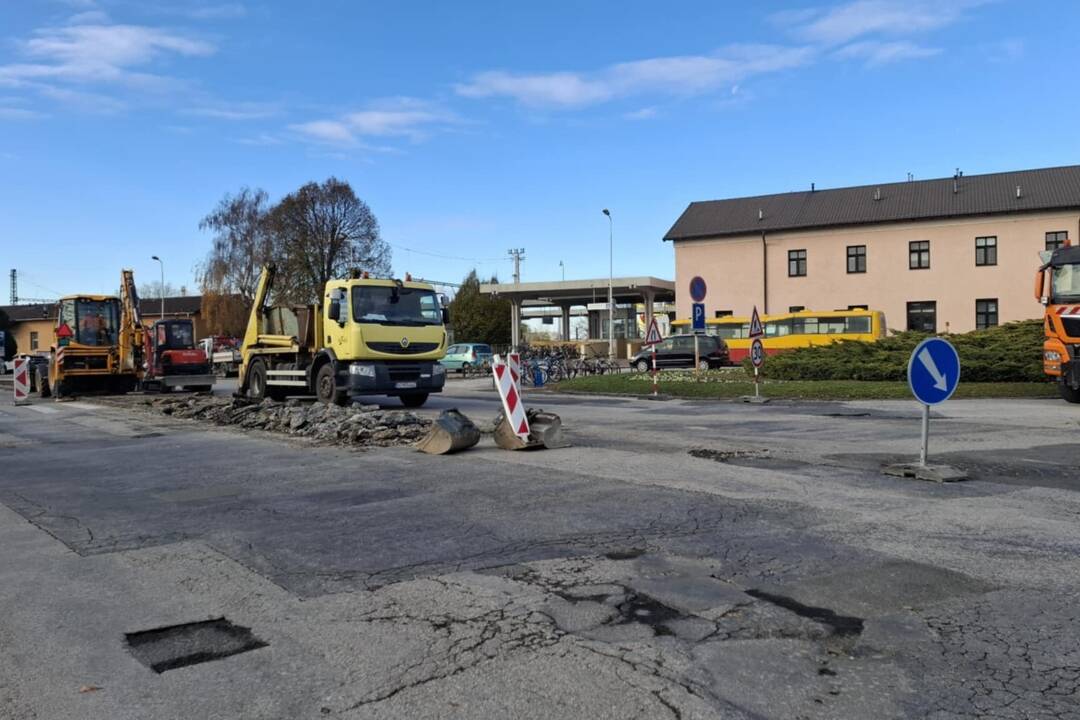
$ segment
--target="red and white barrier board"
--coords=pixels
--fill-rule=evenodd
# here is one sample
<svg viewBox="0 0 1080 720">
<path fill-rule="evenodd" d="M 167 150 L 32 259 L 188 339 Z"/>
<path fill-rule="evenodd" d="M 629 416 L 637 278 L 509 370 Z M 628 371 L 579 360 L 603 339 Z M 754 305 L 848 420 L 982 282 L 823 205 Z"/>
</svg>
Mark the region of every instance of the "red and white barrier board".
<svg viewBox="0 0 1080 720">
<path fill-rule="evenodd" d="M 530 433 L 524 406 L 509 366 L 496 357 L 493 366 L 493 371 L 505 414 L 506 419 L 514 430 L 515 434 L 523 440 L 527 439 Z"/>
<path fill-rule="evenodd" d="M 17 405 L 29 403 L 29 394 L 30 390 L 29 373 L 30 364 L 28 359 L 24 358 L 15 359 L 14 368 L 14 402 Z"/>
<path fill-rule="evenodd" d="M 518 394 L 520 397 L 521 391 L 521 357 L 519 353 L 513 352 L 507 354 L 508 363 L 512 379 Z"/>
</svg>

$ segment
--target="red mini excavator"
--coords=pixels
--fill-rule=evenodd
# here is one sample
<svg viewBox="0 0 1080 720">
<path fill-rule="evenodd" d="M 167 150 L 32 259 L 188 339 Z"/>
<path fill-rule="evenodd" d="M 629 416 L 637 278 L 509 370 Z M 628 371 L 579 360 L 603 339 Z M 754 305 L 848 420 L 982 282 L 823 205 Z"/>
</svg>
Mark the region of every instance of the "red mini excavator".
<svg viewBox="0 0 1080 720">
<path fill-rule="evenodd" d="M 210 391 L 215 380 L 205 351 L 195 346 L 193 322 L 189 319 L 164 319 L 156 321 L 145 335 L 146 369 L 142 382 L 143 389 L 167 392 L 179 386 L 192 391 Z"/>
</svg>

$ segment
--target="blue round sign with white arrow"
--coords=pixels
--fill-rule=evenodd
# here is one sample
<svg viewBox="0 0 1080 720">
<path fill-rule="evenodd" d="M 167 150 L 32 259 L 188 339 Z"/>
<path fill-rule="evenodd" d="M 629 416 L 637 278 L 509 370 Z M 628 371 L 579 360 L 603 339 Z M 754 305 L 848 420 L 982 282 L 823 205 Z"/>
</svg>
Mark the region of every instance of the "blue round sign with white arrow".
<svg viewBox="0 0 1080 720">
<path fill-rule="evenodd" d="M 910 389 L 917 400 L 926 405 L 936 405 L 949 399 L 957 388 L 960 375 L 960 361 L 957 351 L 948 341 L 941 338 L 933 337 L 921 342 L 914 350 L 909 361 L 908 370 L 908 381 Z"/>
</svg>

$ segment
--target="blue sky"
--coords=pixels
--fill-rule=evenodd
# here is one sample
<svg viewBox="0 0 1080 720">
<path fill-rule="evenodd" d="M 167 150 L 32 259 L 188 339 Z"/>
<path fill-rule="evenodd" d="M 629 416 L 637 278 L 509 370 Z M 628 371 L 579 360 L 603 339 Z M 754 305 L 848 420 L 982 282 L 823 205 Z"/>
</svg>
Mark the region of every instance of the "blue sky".
<svg viewBox="0 0 1080 720">
<path fill-rule="evenodd" d="M 615 274 L 673 275 L 673 249 L 659 239 L 691 200 L 900 180 L 947 176 L 958 166 L 968 174 L 1080 162 L 1075 38 L 1080 34 L 1080 4 L 1054 2 L 867 0 L 833 3 L 603 2 L 143 2 L 139 0 L 7 1 L 0 8 L 0 236 L 4 270 L 19 268 L 23 298 L 115 290 L 121 266 L 133 267 L 140 282 L 158 279 L 153 253 L 164 257 L 168 282 L 194 288 L 193 271 L 211 241 L 196 225 L 224 194 L 246 185 L 264 187 L 275 199 L 310 180 L 343 177 L 371 205 L 394 252 L 394 271 L 456 282 L 472 267 L 509 278 L 508 247 L 526 247 L 523 280 L 556 279 L 564 260 L 567 278 L 605 277 L 608 269 L 607 222 L 600 209 L 610 206 L 615 219 Z"/>
</svg>

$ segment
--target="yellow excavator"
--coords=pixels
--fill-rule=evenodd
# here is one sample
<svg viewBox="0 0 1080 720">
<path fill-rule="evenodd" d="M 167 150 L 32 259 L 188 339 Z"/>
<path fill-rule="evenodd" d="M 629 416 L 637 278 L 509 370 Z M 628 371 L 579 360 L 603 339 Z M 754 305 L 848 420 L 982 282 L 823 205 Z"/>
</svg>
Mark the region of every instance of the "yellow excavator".
<svg viewBox="0 0 1080 720">
<path fill-rule="evenodd" d="M 131 269 L 121 271 L 121 297 L 105 295 L 70 295 L 59 299 L 50 358 L 47 368 L 40 368 L 35 379 L 40 396 L 61 398 L 83 392 L 125 393 L 138 388 L 143 373 L 143 329 L 139 312 L 139 302 Z"/>
</svg>

